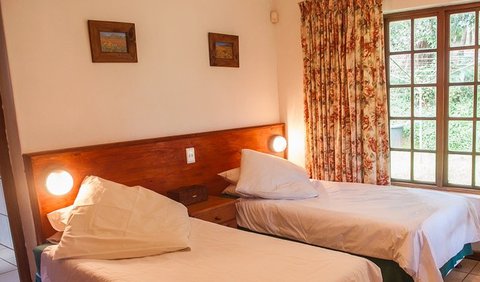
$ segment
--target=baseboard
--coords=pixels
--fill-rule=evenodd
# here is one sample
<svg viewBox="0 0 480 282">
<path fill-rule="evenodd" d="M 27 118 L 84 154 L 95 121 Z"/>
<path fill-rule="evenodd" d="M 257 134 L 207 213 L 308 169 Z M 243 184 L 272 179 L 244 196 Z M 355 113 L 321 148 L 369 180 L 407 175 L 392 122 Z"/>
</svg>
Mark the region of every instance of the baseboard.
<svg viewBox="0 0 480 282">
<path fill-rule="evenodd" d="M 478 252 L 474 251 L 472 255 L 467 256 L 466 258 L 474 260 L 480 261 L 480 252 Z"/>
</svg>

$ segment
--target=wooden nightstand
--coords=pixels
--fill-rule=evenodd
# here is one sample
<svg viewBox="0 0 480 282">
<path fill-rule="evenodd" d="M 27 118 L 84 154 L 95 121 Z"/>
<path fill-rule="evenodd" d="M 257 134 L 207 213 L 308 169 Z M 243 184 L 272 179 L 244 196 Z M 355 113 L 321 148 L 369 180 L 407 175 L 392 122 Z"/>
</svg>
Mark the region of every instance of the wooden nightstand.
<svg viewBox="0 0 480 282">
<path fill-rule="evenodd" d="M 225 198 L 214 196 L 209 195 L 208 200 L 187 206 L 189 215 L 192 217 L 227 226 L 237 228 L 236 217 L 236 209 L 235 204 L 236 200 L 231 198 Z"/>
</svg>

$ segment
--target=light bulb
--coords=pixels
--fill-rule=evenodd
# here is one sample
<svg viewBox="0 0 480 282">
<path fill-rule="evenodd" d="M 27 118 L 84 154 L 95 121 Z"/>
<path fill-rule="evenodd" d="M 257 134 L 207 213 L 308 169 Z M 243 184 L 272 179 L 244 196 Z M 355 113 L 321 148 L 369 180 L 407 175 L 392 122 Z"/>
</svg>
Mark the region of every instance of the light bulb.
<svg viewBox="0 0 480 282">
<path fill-rule="evenodd" d="M 271 138 L 271 150 L 278 153 L 281 152 L 282 152 L 286 149 L 287 145 L 287 141 L 284 136 L 277 135 Z"/>
<path fill-rule="evenodd" d="M 48 191 L 52 194 L 58 196 L 67 194 L 72 188 L 73 186 L 73 178 L 70 173 L 64 170 L 56 170 L 51 172 L 48 176 L 46 180 L 46 186 Z"/>
</svg>

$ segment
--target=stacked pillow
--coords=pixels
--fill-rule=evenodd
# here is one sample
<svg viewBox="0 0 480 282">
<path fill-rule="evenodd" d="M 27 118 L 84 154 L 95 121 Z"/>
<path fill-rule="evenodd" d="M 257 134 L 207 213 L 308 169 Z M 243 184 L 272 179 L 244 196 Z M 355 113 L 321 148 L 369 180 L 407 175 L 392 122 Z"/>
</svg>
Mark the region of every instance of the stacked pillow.
<svg viewBox="0 0 480 282">
<path fill-rule="evenodd" d="M 225 179 L 227 182 L 233 185 L 235 185 L 238 183 L 240 175 L 240 168 L 235 168 L 219 173 L 218 175 Z"/>
</svg>

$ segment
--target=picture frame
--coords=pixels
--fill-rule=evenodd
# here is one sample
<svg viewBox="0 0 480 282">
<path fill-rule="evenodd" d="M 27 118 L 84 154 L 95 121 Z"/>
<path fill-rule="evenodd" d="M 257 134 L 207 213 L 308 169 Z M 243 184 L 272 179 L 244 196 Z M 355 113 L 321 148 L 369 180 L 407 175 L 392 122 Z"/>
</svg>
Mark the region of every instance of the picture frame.
<svg viewBox="0 0 480 282">
<path fill-rule="evenodd" d="M 230 35 L 214 33 L 208 33 L 209 45 L 210 66 L 229 67 L 239 67 L 239 37 L 235 35 Z"/>
<path fill-rule="evenodd" d="M 129 62 L 134 63 L 138 62 L 137 53 L 135 29 L 134 23 L 114 22 L 108 21 L 88 20 L 88 24 L 91 52 L 92 58 L 92 62 Z"/>
</svg>

